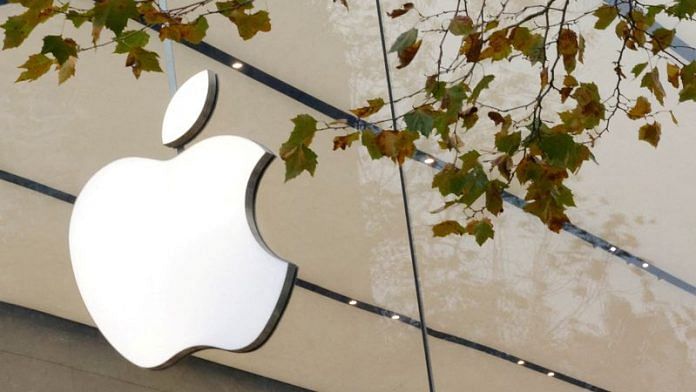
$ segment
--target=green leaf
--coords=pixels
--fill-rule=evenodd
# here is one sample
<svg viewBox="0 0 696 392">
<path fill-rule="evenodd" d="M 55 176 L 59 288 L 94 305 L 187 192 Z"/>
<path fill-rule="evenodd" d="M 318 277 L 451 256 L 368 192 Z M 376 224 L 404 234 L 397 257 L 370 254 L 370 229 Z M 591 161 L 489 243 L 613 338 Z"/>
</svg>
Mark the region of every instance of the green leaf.
<svg viewBox="0 0 696 392">
<path fill-rule="evenodd" d="M 117 37 L 122 33 L 130 18 L 136 18 L 139 16 L 136 5 L 135 0 L 97 0 L 94 8 L 93 29 L 92 34 L 94 43 L 98 40 L 103 29 L 105 27 L 114 32 Z"/>
<path fill-rule="evenodd" d="M 607 5 L 598 8 L 593 14 L 598 19 L 594 25 L 595 29 L 602 30 L 606 29 L 614 20 L 618 15 L 618 11 L 616 7 Z"/>
<path fill-rule="evenodd" d="M 131 67 L 133 74 L 138 79 L 143 71 L 150 72 L 163 72 L 159 64 L 158 54 L 154 52 L 148 51 L 142 48 L 135 48 L 129 52 L 126 61 L 126 67 Z"/>
<path fill-rule="evenodd" d="M 444 237 L 453 234 L 462 235 L 466 233 L 466 229 L 457 222 L 452 220 L 448 220 L 439 223 L 433 226 L 432 230 L 435 237 Z"/>
<path fill-rule="evenodd" d="M 639 139 L 647 142 L 653 146 L 653 147 L 657 147 L 660 139 L 661 133 L 661 124 L 656 121 L 652 124 L 646 124 L 642 126 L 639 130 Z"/>
<path fill-rule="evenodd" d="M 517 151 L 521 142 L 521 132 L 517 131 L 509 134 L 505 131 L 501 131 L 495 134 L 495 143 L 496 149 L 500 152 L 507 154 L 511 156 Z"/>
<path fill-rule="evenodd" d="M 69 38 L 65 39 L 61 36 L 50 35 L 43 38 L 43 46 L 41 52 L 43 54 L 52 54 L 60 65 L 64 64 L 70 57 L 77 57 L 77 45 L 75 41 Z"/>
<path fill-rule="evenodd" d="M 294 127 L 287 142 L 282 145 L 279 151 L 279 155 L 286 165 L 286 169 L 285 182 L 296 177 L 304 171 L 308 171 L 310 175 L 314 175 L 317 163 L 317 156 L 309 147 L 317 130 L 316 127 L 317 121 L 311 116 L 307 114 L 301 114 L 292 119 Z"/>
<path fill-rule="evenodd" d="M 86 22 L 92 20 L 94 14 L 93 9 L 83 13 L 72 10 L 69 10 L 65 16 L 66 19 L 72 21 L 74 28 L 79 28 Z"/>
<path fill-rule="evenodd" d="M 474 29 L 473 21 L 470 17 L 463 15 L 459 15 L 450 20 L 451 21 L 448 28 L 449 32 L 456 36 L 465 36 L 472 32 Z"/>
<path fill-rule="evenodd" d="M 651 91 L 660 104 L 664 106 L 664 101 L 665 91 L 660 81 L 658 68 L 653 68 L 651 72 L 645 74 L 642 79 L 641 83 L 641 87 L 644 87 Z"/>
<path fill-rule="evenodd" d="M 407 48 L 412 47 L 416 43 L 418 36 L 418 29 L 413 28 L 401 34 L 394 43 L 388 52 L 399 52 Z"/>
<path fill-rule="evenodd" d="M 643 62 L 645 63 L 640 63 L 635 65 L 632 69 L 631 72 L 635 75 L 633 76 L 637 77 L 641 74 L 648 64 L 647 62 Z"/>
<path fill-rule="evenodd" d="M 517 27 L 512 30 L 511 35 L 512 46 L 517 50 L 523 53 L 533 65 L 538 62 L 543 61 L 545 55 L 544 48 L 544 39 L 542 35 L 534 33 L 531 33 L 529 29 L 525 27 Z"/>
<path fill-rule="evenodd" d="M 373 160 L 381 158 L 383 155 L 376 141 L 377 135 L 370 130 L 362 131 L 361 140 L 363 145 L 368 151 L 368 153 Z"/>
<path fill-rule="evenodd" d="M 538 146 L 542 150 L 544 157 L 549 164 L 558 168 L 568 169 L 574 173 L 581 166 L 582 162 L 590 158 L 590 152 L 588 148 L 582 144 L 576 143 L 570 134 L 556 133 L 555 134 L 543 135 L 540 140 Z"/>
<path fill-rule="evenodd" d="M 488 88 L 491 82 L 495 79 L 495 75 L 485 75 L 477 84 L 474 88 L 472 92 L 467 101 L 467 102 L 472 103 L 476 102 L 479 96 L 484 89 Z"/>
<path fill-rule="evenodd" d="M 430 113 L 432 111 L 422 108 L 417 108 L 404 115 L 404 120 L 407 126 L 407 129 L 418 132 L 426 137 L 430 135 L 434 127 L 434 119 Z"/>
<path fill-rule="evenodd" d="M 215 3 L 219 12 L 228 18 L 231 22 L 237 26 L 238 32 L 241 38 L 245 40 L 251 39 L 259 32 L 267 32 L 271 30 L 271 22 L 267 11 L 258 11 L 252 14 L 246 12 L 253 8 L 253 1 L 235 0 Z"/>
<path fill-rule="evenodd" d="M 488 179 L 478 160 L 479 153 L 473 150 L 459 157 L 463 164 L 461 170 L 452 165 L 447 166 L 433 177 L 432 187 L 438 189 L 443 196 L 451 194 L 456 195 L 459 199 L 459 201 L 469 206 L 485 193 L 489 183 Z"/>
<path fill-rule="evenodd" d="M 37 80 L 40 77 L 48 72 L 54 63 L 54 61 L 48 57 L 43 54 L 35 54 L 30 56 L 26 62 L 18 68 L 25 68 L 26 70 L 21 73 L 16 82 Z"/>
<path fill-rule="evenodd" d="M 692 17 L 696 11 L 696 0 L 677 0 L 675 4 L 672 7 L 668 8 L 668 12 L 673 15 L 681 19 L 686 19 Z"/>
<path fill-rule="evenodd" d="M 679 94 L 679 101 L 682 102 L 687 100 L 691 100 L 696 101 L 696 61 L 692 61 L 691 63 L 683 67 L 680 73 L 680 77 L 682 82 L 683 87 Z"/>
<path fill-rule="evenodd" d="M 305 145 L 301 145 L 289 150 L 283 157 L 284 162 L 285 160 L 286 168 L 285 181 L 295 178 L 305 170 L 313 176 L 315 172 L 317 163 L 317 154 Z"/>
<path fill-rule="evenodd" d="M 466 228 L 467 233 L 474 236 L 479 246 L 483 245 L 488 239 L 494 238 L 494 233 L 493 226 L 490 220 L 486 218 L 483 219 L 470 221 L 467 225 Z"/>
<path fill-rule="evenodd" d="M 439 100 L 443 98 L 446 92 L 446 82 L 442 81 L 438 81 L 436 76 L 434 75 L 427 78 L 425 87 L 425 91 L 428 96 L 431 96 L 437 100 Z"/>
<path fill-rule="evenodd" d="M 141 48 L 145 47 L 148 43 L 150 38 L 149 34 L 143 31 L 124 31 L 121 36 L 116 39 L 117 44 L 115 48 L 114 52 L 119 54 L 128 53 L 136 48 Z"/>
<path fill-rule="evenodd" d="M 659 28 L 652 32 L 652 38 L 651 42 L 653 55 L 670 47 L 674 38 L 676 33 L 674 29 L 670 30 L 663 28 Z"/>
<path fill-rule="evenodd" d="M 52 4 L 52 0 L 44 1 L 40 0 L 32 3 L 26 2 L 22 3 L 29 9 L 20 15 L 10 16 L 4 24 L 0 25 L 4 30 L 3 50 L 11 48 L 19 47 L 31 33 L 37 25 L 46 21 L 55 14 L 54 10 L 50 8 Z"/>
</svg>

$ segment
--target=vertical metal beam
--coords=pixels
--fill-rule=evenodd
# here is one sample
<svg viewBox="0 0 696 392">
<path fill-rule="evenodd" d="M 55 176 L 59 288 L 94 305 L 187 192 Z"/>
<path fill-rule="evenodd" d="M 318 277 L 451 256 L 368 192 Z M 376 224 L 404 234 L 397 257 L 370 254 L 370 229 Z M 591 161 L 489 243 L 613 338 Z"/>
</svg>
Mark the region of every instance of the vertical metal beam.
<svg viewBox="0 0 696 392">
<path fill-rule="evenodd" d="M 163 41 L 164 48 L 164 52 L 165 66 L 168 82 L 170 96 L 174 95 L 178 87 L 177 84 L 174 59 L 173 45 L 171 40 L 167 39 Z M 159 0 L 159 6 L 162 11 L 168 11 L 168 7 L 167 0 Z"/>
<path fill-rule="evenodd" d="M 428 330 L 425 317 L 417 262 L 415 252 L 411 221 L 408 199 L 407 195 L 404 175 L 402 166 L 399 164 L 399 175 L 405 214 L 406 225 L 415 286 L 420 322 L 420 328 L 427 372 L 428 383 L 430 392 L 434 392 L 435 388 L 428 341 Z M 382 51 L 388 90 L 393 129 L 398 131 L 390 71 L 387 54 L 386 44 L 380 0 L 376 0 L 376 5 L 378 17 Z"/>
</svg>

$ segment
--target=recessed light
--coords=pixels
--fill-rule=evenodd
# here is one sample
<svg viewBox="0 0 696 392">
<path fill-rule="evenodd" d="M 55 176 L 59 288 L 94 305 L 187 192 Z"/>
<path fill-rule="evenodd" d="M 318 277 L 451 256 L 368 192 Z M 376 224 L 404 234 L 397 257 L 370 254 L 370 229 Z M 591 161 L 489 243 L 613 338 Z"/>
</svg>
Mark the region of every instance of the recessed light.
<svg viewBox="0 0 696 392">
<path fill-rule="evenodd" d="M 391 319 L 396 320 L 397 320 L 401 317 L 399 315 L 395 314 L 391 316 Z"/>
<path fill-rule="evenodd" d="M 357 303 L 357 301 L 355 300 L 351 300 L 347 303 L 351 305 L 356 305 Z"/>
<path fill-rule="evenodd" d="M 647 263 L 643 263 L 642 266 L 644 268 L 648 268 L 649 266 L 649 264 Z"/>
<path fill-rule="evenodd" d="M 430 165 L 434 163 L 435 161 L 435 159 L 431 157 L 427 157 L 429 158 L 425 158 L 423 162 L 426 164 Z"/>
<path fill-rule="evenodd" d="M 614 246 L 612 246 L 609 248 L 610 252 L 616 252 L 617 248 Z"/>
<path fill-rule="evenodd" d="M 520 359 L 520 360 L 517 361 L 517 364 L 520 365 L 524 365 L 525 363 L 525 361 Z"/>
<path fill-rule="evenodd" d="M 233 63 L 232 66 L 235 69 L 241 69 L 243 67 L 243 63 L 242 63 L 238 61 L 237 61 Z"/>
<path fill-rule="evenodd" d="M 551 371 L 552 372 L 548 372 L 547 375 L 547 376 L 552 377 L 556 376 L 555 375 L 555 373 Z"/>
</svg>

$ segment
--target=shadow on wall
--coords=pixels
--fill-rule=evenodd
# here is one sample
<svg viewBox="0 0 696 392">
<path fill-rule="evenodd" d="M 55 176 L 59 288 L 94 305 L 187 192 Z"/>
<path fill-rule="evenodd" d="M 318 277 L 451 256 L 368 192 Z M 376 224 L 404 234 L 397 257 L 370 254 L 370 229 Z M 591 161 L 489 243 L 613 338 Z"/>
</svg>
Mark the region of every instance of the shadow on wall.
<svg viewBox="0 0 696 392">
<path fill-rule="evenodd" d="M 191 357 L 185 358 L 172 368 L 156 371 L 141 369 L 131 364 L 117 354 L 96 329 L 32 310 L 0 302 L 0 384 L 3 392 L 45 391 L 60 392 L 96 391 L 115 392 L 178 391 L 182 392 L 219 391 L 277 391 L 300 392 L 304 389 L 260 376 Z"/>
</svg>

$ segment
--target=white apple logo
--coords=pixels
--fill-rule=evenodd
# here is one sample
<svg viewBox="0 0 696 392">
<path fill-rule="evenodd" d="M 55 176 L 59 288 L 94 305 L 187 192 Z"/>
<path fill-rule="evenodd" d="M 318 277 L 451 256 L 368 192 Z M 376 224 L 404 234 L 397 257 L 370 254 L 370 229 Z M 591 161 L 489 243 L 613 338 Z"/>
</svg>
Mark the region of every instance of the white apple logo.
<svg viewBox="0 0 696 392">
<path fill-rule="evenodd" d="M 127 359 L 139 366 L 147 368 L 166 367 L 185 355 L 204 348 L 214 348 L 242 352 L 257 349 L 268 339 L 280 318 L 291 293 L 297 269 L 294 265 L 278 258 L 265 245 L 258 232 L 254 217 L 254 201 L 258 180 L 274 156 L 261 146 L 247 139 L 234 136 L 218 136 L 199 142 L 171 160 L 162 161 L 140 158 L 124 158 L 107 165 L 91 178 L 78 196 L 71 218 L 69 240 L 73 269 L 80 292 L 91 316 L 108 341 Z M 178 147 L 193 137 L 202 129 L 214 106 L 217 93 L 216 75 L 204 70 L 187 81 L 172 99 L 163 124 L 163 143 Z"/>
</svg>

